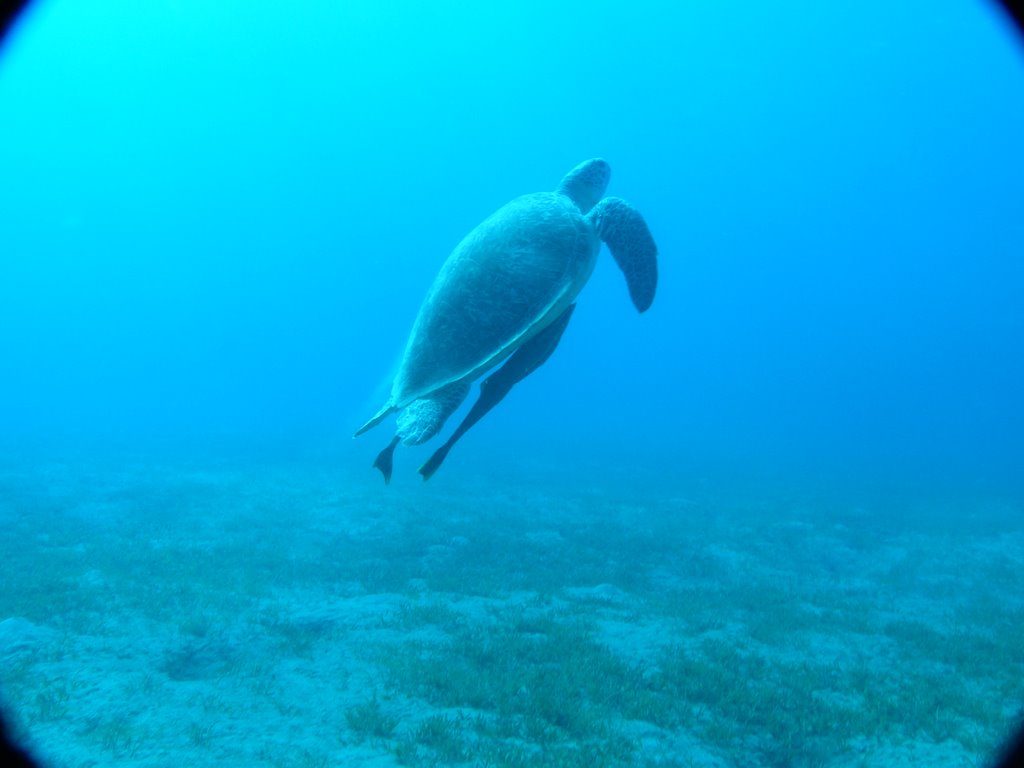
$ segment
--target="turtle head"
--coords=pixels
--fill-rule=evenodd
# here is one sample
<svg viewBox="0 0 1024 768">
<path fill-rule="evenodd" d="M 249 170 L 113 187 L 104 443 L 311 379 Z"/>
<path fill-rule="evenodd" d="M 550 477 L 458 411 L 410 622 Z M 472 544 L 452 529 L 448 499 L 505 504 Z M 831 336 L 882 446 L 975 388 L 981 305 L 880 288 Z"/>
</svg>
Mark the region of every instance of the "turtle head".
<svg viewBox="0 0 1024 768">
<path fill-rule="evenodd" d="M 563 178 L 556 192 L 567 196 L 573 201 L 585 216 L 603 196 L 609 182 L 611 170 L 609 164 L 601 158 L 595 158 L 580 163 Z"/>
</svg>

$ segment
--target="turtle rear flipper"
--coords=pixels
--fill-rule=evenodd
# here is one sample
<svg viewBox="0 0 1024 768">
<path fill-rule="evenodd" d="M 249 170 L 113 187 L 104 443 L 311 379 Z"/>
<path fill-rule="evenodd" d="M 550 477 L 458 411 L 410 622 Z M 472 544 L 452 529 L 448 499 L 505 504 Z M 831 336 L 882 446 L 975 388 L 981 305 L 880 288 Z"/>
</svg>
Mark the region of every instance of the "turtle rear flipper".
<svg viewBox="0 0 1024 768">
<path fill-rule="evenodd" d="M 393 455 L 396 448 L 400 441 L 400 436 L 396 435 L 383 450 L 380 451 L 373 464 L 374 468 L 380 470 L 384 478 L 385 484 L 389 484 L 392 475 L 393 467 Z"/>
<path fill-rule="evenodd" d="M 609 249 L 626 279 L 631 299 L 639 312 L 645 312 L 650 307 L 655 295 L 657 280 L 657 248 L 652 236 L 641 214 L 621 198 L 609 197 L 601 200 L 586 217 L 592 224 Z"/>
<path fill-rule="evenodd" d="M 576 305 L 573 303 L 565 310 L 553 322 L 524 344 L 495 372 L 481 382 L 478 400 L 452 435 L 418 470 L 426 481 L 436 472 L 453 446 L 469 429 L 506 396 L 513 386 L 545 363 L 557 346 Z"/>
</svg>

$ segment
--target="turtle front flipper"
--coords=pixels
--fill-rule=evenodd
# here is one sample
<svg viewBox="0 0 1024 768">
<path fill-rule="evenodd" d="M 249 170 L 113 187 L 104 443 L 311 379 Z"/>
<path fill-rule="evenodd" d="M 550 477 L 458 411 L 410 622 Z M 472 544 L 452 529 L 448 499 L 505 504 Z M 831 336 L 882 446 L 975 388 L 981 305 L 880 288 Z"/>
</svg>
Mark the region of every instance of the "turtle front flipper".
<svg viewBox="0 0 1024 768">
<path fill-rule="evenodd" d="M 620 198 L 608 197 L 600 201 L 586 217 L 591 223 L 607 246 L 626 279 L 631 299 L 640 313 L 646 311 L 653 302 L 657 283 L 657 246 L 640 212 Z"/>
<path fill-rule="evenodd" d="M 576 305 L 572 303 L 558 318 L 522 346 L 495 372 L 481 382 L 479 398 L 452 436 L 417 470 L 427 480 L 436 472 L 455 443 L 477 422 L 506 396 L 513 386 L 538 368 L 550 357 L 560 340 Z"/>
</svg>

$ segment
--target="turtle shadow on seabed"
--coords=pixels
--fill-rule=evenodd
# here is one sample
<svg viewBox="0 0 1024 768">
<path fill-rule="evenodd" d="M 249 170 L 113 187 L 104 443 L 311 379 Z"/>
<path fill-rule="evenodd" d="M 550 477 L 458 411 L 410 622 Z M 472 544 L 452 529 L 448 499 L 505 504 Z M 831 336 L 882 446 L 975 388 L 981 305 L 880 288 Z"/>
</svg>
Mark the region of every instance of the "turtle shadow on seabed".
<svg viewBox="0 0 1024 768">
<path fill-rule="evenodd" d="M 575 301 L 593 271 L 603 241 L 624 275 L 632 302 L 639 312 L 647 311 L 654 299 L 657 283 L 657 246 L 641 214 L 621 198 L 603 197 L 612 173 L 607 162 L 597 157 L 579 164 L 564 177 L 555 191 L 526 194 L 511 201 L 481 223 L 462 240 L 442 266 L 415 320 L 390 396 L 378 412 L 355 433 L 357 437 L 397 412 L 397 432 L 373 463 L 388 483 L 393 471 L 393 454 L 399 444 L 418 445 L 434 437 L 468 396 L 472 382 L 497 366 L 501 366 L 482 381 L 477 401 L 453 434 L 418 470 L 426 481 L 436 472 L 458 440 L 505 397 L 514 385 L 541 366 L 554 352 L 574 311 Z"/>
</svg>

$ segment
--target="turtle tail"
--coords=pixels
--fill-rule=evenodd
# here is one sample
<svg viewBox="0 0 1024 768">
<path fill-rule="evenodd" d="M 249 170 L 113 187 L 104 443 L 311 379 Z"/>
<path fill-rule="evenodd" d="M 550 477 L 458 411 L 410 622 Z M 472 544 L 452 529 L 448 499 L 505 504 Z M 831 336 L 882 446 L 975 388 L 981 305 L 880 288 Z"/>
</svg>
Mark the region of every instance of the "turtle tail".
<svg viewBox="0 0 1024 768">
<path fill-rule="evenodd" d="M 371 419 L 364 424 L 354 433 L 353 437 L 358 437 L 381 422 L 389 415 L 397 409 L 388 401 Z"/>
<path fill-rule="evenodd" d="M 632 301 L 639 312 L 647 311 L 654 299 L 657 282 L 657 246 L 641 214 L 623 199 L 609 196 L 601 200 L 586 217 L 591 223 L 607 246 L 625 277 Z"/>
</svg>

